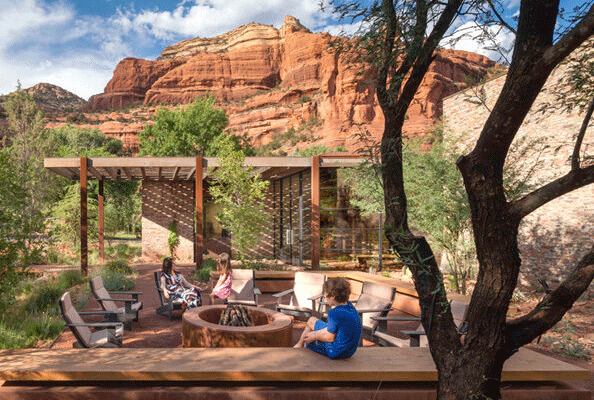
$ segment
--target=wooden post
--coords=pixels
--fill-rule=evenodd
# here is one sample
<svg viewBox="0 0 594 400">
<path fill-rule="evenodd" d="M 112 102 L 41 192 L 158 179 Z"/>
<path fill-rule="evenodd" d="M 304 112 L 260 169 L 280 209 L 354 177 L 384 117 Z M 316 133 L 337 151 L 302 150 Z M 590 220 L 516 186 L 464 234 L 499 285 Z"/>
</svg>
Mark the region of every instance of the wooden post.
<svg viewBox="0 0 594 400">
<path fill-rule="evenodd" d="M 80 256 L 81 260 L 81 272 L 84 276 L 88 276 L 88 232 L 87 209 L 87 157 L 81 157 L 80 160 L 80 242 L 81 252 Z"/>
<path fill-rule="evenodd" d="M 99 256 L 99 260 L 102 265 L 105 260 L 104 245 L 104 182 L 101 178 L 98 183 L 98 226 Z"/>
<path fill-rule="evenodd" d="M 195 260 L 197 269 L 202 267 L 204 246 L 203 235 L 203 182 L 202 178 L 203 164 L 203 157 L 196 157 L 195 187 L 195 219 L 196 223 L 195 227 L 196 233 L 195 241 L 196 255 Z"/>
<path fill-rule="evenodd" d="M 319 268 L 320 256 L 320 212 L 319 208 L 320 200 L 320 155 L 312 156 L 311 175 L 311 208 L 312 206 L 311 215 L 311 266 L 313 270 L 317 270 Z"/>
</svg>

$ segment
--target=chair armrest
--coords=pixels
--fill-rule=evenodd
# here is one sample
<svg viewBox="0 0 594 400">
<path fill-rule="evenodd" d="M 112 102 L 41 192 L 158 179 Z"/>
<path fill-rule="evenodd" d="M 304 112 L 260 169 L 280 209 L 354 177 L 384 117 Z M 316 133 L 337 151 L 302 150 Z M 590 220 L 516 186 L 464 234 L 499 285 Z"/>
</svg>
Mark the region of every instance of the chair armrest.
<svg viewBox="0 0 594 400">
<path fill-rule="evenodd" d="M 83 312 L 78 312 L 79 315 L 112 315 L 121 314 L 121 312 L 115 311 L 85 311 Z"/>
<path fill-rule="evenodd" d="M 425 331 L 419 330 L 420 331 L 415 331 L 401 330 L 401 334 L 402 333 L 410 337 L 410 347 L 419 347 L 420 345 L 420 336 L 426 334 Z"/>
<path fill-rule="evenodd" d="M 416 321 L 420 322 L 422 318 L 416 317 L 392 317 L 388 316 L 386 317 L 376 316 L 372 316 L 371 319 L 378 321 L 399 321 L 403 322 L 408 321 Z"/>
<path fill-rule="evenodd" d="M 308 298 L 308 300 L 310 300 L 315 301 L 320 299 L 323 298 L 323 294 L 318 294 L 320 295 L 316 295 Z"/>
<path fill-rule="evenodd" d="M 113 322 L 89 323 L 70 323 L 66 324 L 66 326 L 79 327 L 95 327 L 93 328 L 102 327 L 107 328 L 112 327 L 116 328 L 120 327 L 124 327 L 122 322 Z"/>
<path fill-rule="evenodd" d="M 132 295 L 141 295 L 144 293 L 140 291 L 110 291 L 107 293 L 111 294 L 115 294 Z"/>
<path fill-rule="evenodd" d="M 119 301 L 127 303 L 135 303 L 139 301 L 135 299 L 131 299 L 113 298 L 98 298 L 95 300 L 106 301 Z"/>
<path fill-rule="evenodd" d="M 357 309 L 357 312 L 360 314 L 364 313 L 379 312 L 387 312 L 391 311 L 391 308 L 387 308 L 385 309 Z"/>
<path fill-rule="evenodd" d="M 294 289 L 292 288 L 278 293 L 272 294 L 273 297 L 277 298 L 277 300 L 281 297 L 285 296 L 286 295 L 294 292 Z"/>
</svg>

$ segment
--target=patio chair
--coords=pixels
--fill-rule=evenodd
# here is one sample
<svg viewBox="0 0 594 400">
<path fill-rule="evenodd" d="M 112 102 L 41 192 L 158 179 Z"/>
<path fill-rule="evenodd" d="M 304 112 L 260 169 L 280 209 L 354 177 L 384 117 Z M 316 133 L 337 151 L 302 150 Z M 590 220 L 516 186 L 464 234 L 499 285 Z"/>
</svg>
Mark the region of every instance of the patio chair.
<svg viewBox="0 0 594 400">
<path fill-rule="evenodd" d="M 326 275 L 318 273 L 300 271 L 296 271 L 294 278 L 294 284 L 293 288 L 272 295 L 276 300 L 276 310 L 285 314 L 295 316 L 308 318 L 312 316 L 319 316 L 320 304 L 323 294 L 323 285 L 326 279 Z M 290 296 L 286 302 L 282 300 L 287 300 L 286 296 Z"/>
<path fill-rule="evenodd" d="M 365 281 L 362 286 L 361 292 L 357 300 L 351 300 L 361 319 L 362 323 L 362 339 L 372 340 L 373 336 L 372 334 L 378 323 L 373 317 L 385 317 L 391 310 L 392 304 L 394 300 L 397 288 L 373 282 Z M 325 319 L 327 316 L 327 312 L 323 313 Z"/>
<path fill-rule="evenodd" d="M 73 306 L 71 300 L 70 292 L 65 292 L 59 300 L 59 304 L 62 316 L 67 325 L 74 335 L 77 341 L 73 343 L 73 347 L 78 348 L 109 348 L 122 347 L 123 329 L 123 323 L 118 321 L 94 323 L 84 322 L 80 315 L 112 315 L 112 313 L 105 311 L 83 312 L 77 312 Z M 93 330 L 90 328 L 106 328 L 99 330 Z"/>
<path fill-rule="evenodd" d="M 402 339 L 389 334 L 387 331 L 387 322 L 422 321 L 417 317 L 387 317 L 373 317 L 378 323 L 375 330 L 372 333 L 372 340 L 380 346 L 397 347 L 428 347 L 428 340 L 422 324 L 419 325 L 416 330 L 401 330 L 400 332 L 409 337 L 409 339 Z M 459 330 L 463 328 L 468 308 L 468 304 L 454 300 L 450 302 L 454 322 Z"/>
<path fill-rule="evenodd" d="M 170 320 L 172 320 L 172 312 L 176 310 L 182 310 L 183 299 L 178 297 L 178 298 L 173 299 L 173 296 L 165 297 L 163 288 L 161 286 L 161 277 L 162 271 L 154 271 L 154 275 L 155 283 L 159 298 L 160 304 L 156 309 L 156 313 L 160 315 L 167 314 Z"/>
<path fill-rule="evenodd" d="M 103 278 L 99 275 L 89 281 L 90 287 L 94 297 L 104 311 L 117 312 L 119 321 L 123 322 L 126 330 L 131 330 L 132 320 L 138 321 L 138 313 L 143 307 L 143 302 L 138 300 L 138 296 L 142 294 L 142 292 L 125 291 L 107 291 L 103 283 Z M 127 295 L 132 297 L 130 298 L 115 298 L 111 295 Z M 116 306 L 116 302 L 124 303 L 124 306 L 120 307 Z"/>
<path fill-rule="evenodd" d="M 233 269 L 231 276 L 232 283 L 231 292 L 227 300 L 227 304 L 240 304 L 252 306 L 258 306 L 258 296 L 261 295 L 261 291 L 255 286 L 255 271 L 250 269 Z"/>
</svg>

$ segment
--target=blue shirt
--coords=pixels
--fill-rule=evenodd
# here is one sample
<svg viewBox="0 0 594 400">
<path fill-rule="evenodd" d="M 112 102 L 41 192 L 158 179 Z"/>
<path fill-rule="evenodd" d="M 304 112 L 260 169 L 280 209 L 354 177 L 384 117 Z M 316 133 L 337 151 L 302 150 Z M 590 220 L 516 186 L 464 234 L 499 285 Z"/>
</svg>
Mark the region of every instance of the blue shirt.
<svg viewBox="0 0 594 400">
<path fill-rule="evenodd" d="M 328 312 L 328 322 L 317 321 L 315 327 L 316 331 L 327 327 L 328 332 L 336 335 L 335 340 L 329 343 L 321 342 L 317 342 L 308 343 L 307 347 L 316 352 L 326 355 L 332 359 L 350 358 L 356 351 L 360 341 L 362 329 L 361 320 L 356 310 L 349 301 L 346 305 L 340 305 L 333 308 Z"/>
</svg>

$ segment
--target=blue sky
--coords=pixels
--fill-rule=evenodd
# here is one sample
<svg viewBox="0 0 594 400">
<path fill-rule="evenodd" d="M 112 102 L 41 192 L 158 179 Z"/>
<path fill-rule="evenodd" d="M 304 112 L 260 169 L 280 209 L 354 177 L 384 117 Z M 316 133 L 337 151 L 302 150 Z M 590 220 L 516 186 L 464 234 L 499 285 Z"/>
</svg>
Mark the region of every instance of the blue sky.
<svg viewBox="0 0 594 400">
<path fill-rule="evenodd" d="M 15 90 L 19 80 L 24 89 L 41 82 L 55 84 L 86 99 L 94 94 L 102 93 L 105 86 L 111 78 L 117 63 L 127 56 L 154 60 L 165 47 L 185 39 L 197 37 L 212 37 L 231 30 L 241 25 L 253 22 L 281 27 L 286 15 L 295 16 L 304 25 L 315 32 L 337 33 L 340 29 L 330 12 L 321 12 L 317 0 L 185 0 L 176 2 L 149 0 L 135 2 L 127 0 L 20 0 L 0 0 L 0 84 L 0 94 L 6 94 Z M 461 40 L 456 47 L 486 54 L 474 40 Z M 520 0 L 506 0 L 508 16 L 512 16 L 517 9 Z M 570 8 L 583 2 L 574 0 L 562 0 L 564 7 Z M 513 37 L 503 34 L 498 38 L 504 43 L 511 43 Z"/>
</svg>

